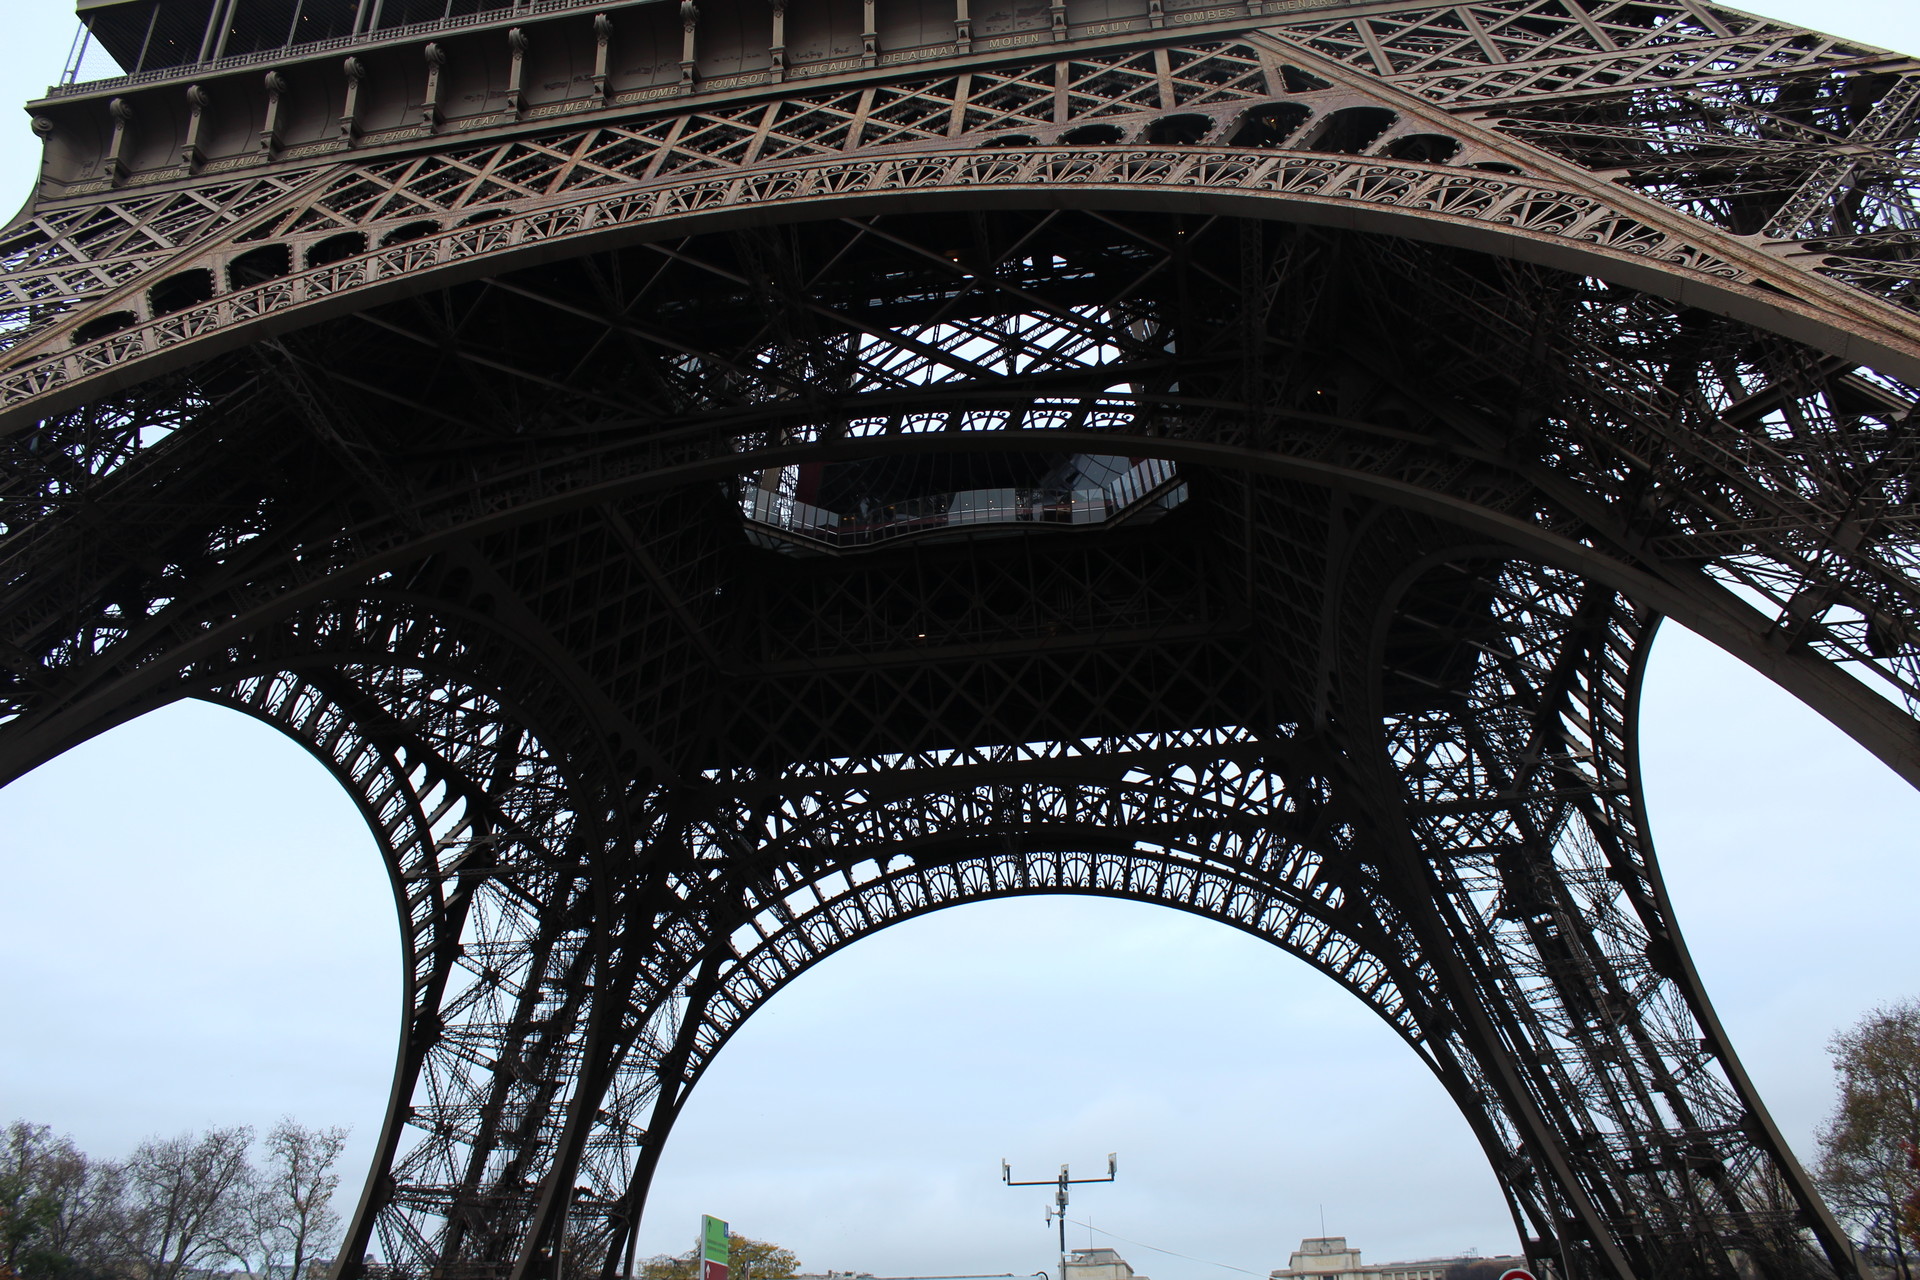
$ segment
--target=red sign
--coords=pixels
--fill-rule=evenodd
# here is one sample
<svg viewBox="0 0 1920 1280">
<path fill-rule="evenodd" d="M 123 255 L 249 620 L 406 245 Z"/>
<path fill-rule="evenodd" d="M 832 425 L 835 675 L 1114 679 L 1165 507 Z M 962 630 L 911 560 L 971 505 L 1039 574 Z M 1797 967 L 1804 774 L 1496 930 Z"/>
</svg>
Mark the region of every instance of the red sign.
<svg viewBox="0 0 1920 1280">
<path fill-rule="evenodd" d="M 727 1263 L 716 1262 L 711 1260 L 703 1260 L 701 1280 L 728 1280 L 730 1267 Z M 1530 1276 L 1525 1280 L 1533 1280 Z"/>
<path fill-rule="evenodd" d="M 1501 1275 L 1500 1280 L 1536 1280 L 1532 1272 L 1522 1268 L 1514 1268 L 1508 1270 Z"/>
</svg>

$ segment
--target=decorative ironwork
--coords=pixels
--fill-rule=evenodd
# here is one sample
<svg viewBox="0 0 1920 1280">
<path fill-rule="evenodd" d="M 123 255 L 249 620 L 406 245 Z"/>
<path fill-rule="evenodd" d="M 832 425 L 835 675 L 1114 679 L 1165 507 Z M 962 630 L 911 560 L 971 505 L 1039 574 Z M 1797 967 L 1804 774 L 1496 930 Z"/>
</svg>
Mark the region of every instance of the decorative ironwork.
<svg viewBox="0 0 1920 1280">
<path fill-rule="evenodd" d="M 1764 671 L 1920 785 L 1919 65 L 1900 56 L 1691 0 L 1051 5 L 1036 27 L 1011 14 L 880 0 L 837 36 L 806 6 L 622 4 L 529 6 L 264 56 L 204 57 L 30 105 L 49 157 L 35 201 L 0 239 L 0 779 L 171 699 L 208 697 L 267 720 L 308 746 L 359 801 L 387 856 L 407 941 L 409 1011 L 391 1103 L 338 1274 L 509 1280 L 622 1272 L 655 1163 L 688 1092 L 740 1022 L 809 964 L 892 922 L 944 906 L 1019 893 L 1100 893 L 1179 907 L 1269 939 L 1352 989 L 1436 1072 L 1486 1148 L 1536 1267 L 1574 1277 L 1861 1274 L 1849 1246 L 1772 1124 L 1712 1013 L 1667 902 L 1641 807 L 1634 744 L 1639 674 L 1659 618 L 1670 615 Z M 753 16 L 766 45 L 717 44 Z"/>
</svg>

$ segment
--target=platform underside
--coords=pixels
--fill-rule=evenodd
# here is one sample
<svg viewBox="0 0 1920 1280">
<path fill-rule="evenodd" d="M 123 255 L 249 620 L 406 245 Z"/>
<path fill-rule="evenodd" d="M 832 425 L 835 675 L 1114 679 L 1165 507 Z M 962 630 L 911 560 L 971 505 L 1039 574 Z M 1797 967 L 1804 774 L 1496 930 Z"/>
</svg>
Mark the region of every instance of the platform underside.
<svg viewBox="0 0 1920 1280">
<path fill-rule="evenodd" d="M 1100 893 L 1186 909 L 1272 941 L 1354 991 L 1432 1068 L 1482 1141 L 1537 1269 L 1577 1277 L 1861 1275 L 1850 1245 L 1777 1132 L 1715 1019 L 1667 903 L 1642 813 L 1635 742 L 1639 675 L 1658 620 L 1670 616 L 1753 664 L 1920 783 L 1920 508 L 1910 174 L 1920 82 L 1904 59 L 1693 3 L 1516 0 L 1439 66 L 1437 18 L 1192 11 L 1206 41 L 1125 14 L 1106 32 L 1075 3 L 1034 36 L 1060 53 L 887 42 L 804 92 L 760 62 L 734 100 L 710 66 L 715 17 L 685 16 L 686 78 L 627 88 L 615 49 L 664 10 L 486 25 L 374 33 L 360 70 L 293 59 L 252 97 L 178 95 L 254 66 L 185 52 L 146 79 L 35 103 L 49 147 L 40 200 L 7 234 L 8 366 L 0 375 L 0 779 L 168 701 L 202 696 L 262 717 L 310 748 L 360 803 L 388 859 L 407 943 L 408 1007 L 391 1107 L 336 1278 L 582 1280 L 622 1273 L 655 1164 L 689 1091 L 737 1026 L 809 965 L 895 921 L 958 903 L 1025 893 Z M 546 31 L 580 64 L 527 100 L 461 113 L 458 76 L 521 75 Z M 95 5 L 123 44 L 150 9 Z M 427 113 L 376 131 L 361 109 Z M 395 70 L 418 55 L 427 99 Z"/>
</svg>

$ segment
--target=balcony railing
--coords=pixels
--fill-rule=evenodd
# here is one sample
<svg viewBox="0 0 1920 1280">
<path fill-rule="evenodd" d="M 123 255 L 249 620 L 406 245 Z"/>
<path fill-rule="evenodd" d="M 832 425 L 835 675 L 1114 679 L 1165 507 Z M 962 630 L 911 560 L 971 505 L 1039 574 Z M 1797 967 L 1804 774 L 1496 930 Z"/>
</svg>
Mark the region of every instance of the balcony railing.
<svg viewBox="0 0 1920 1280">
<path fill-rule="evenodd" d="M 1088 525 L 1117 521 L 1177 492 L 1182 484 L 1175 463 L 1162 459 L 1144 459 L 1108 486 L 1067 491 L 1012 488 L 961 491 L 874 505 L 861 512 L 834 511 L 800 501 L 787 494 L 754 486 L 742 498 L 743 514 L 749 523 L 777 531 L 784 541 L 803 541 L 837 549 L 864 547 L 902 537 L 993 526 Z"/>
<path fill-rule="evenodd" d="M 197 75 L 201 76 L 268 63 L 276 63 L 391 41 L 399 41 L 493 23 L 505 23 L 576 9 L 608 7 L 608 0 L 502 0 L 496 5 L 480 11 L 329 38 L 250 51 L 203 62 L 158 67 L 116 77 L 59 83 L 48 88 L 47 97 L 92 94 Z"/>
</svg>

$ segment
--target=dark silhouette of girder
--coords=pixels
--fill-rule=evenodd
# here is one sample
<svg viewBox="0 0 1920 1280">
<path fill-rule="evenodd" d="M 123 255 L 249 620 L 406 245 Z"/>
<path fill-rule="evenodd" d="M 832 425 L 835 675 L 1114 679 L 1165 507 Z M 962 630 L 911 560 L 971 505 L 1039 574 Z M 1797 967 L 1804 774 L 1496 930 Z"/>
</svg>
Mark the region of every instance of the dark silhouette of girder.
<svg viewBox="0 0 1920 1280">
<path fill-rule="evenodd" d="M 1920 588 L 1914 412 L 1920 375 L 1920 63 L 1696 0 L 1065 2 L 1026 12 L 988 0 L 477 4 L 279 10 L 276 0 L 124 0 L 85 7 L 99 39 L 136 73 L 30 103 L 47 155 L 33 201 L 0 238 L 0 780 L 149 709 L 192 696 L 242 709 L 306 744 L 359 803 L 386 854 L 406 940 L 408 1010 L 387 1118 L 336 1277 L 567 1280 L 624 1272 L 652 1169 L 691 1087 L 742 1020 L 813 962 L 901 918 L 1011 894 L 1091 893 L 1172 905 L 1269 939 L 1366 1000 L 1443 1082 L 1485 1147 L 1536 1269 L 1565 1277 L 1861 1275 L 1851 1248 L 1765 1112 L 1702 991 L 1653 859 L 1634 748 L 1640 674 L 1659 619 L 1673 617 L 1759 669 L 1920 784 Z"/>
</svg>

